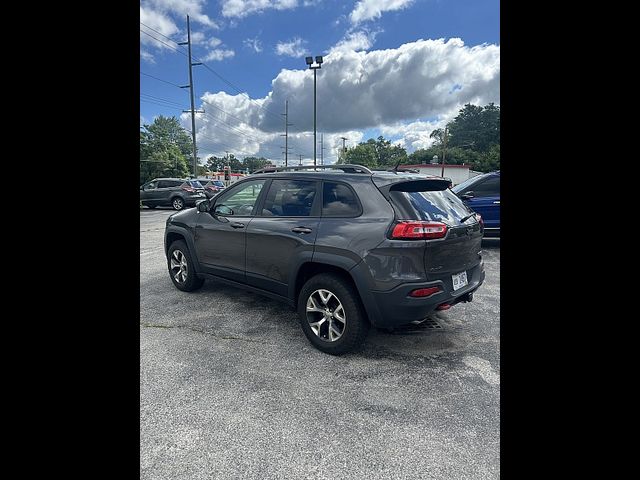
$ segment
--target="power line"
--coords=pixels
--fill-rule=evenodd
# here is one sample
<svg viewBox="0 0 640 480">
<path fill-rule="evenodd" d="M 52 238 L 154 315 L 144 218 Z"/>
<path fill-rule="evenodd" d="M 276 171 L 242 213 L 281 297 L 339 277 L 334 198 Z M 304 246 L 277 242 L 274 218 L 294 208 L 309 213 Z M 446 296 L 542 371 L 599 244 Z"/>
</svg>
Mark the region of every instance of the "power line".
<svg viewBox="0 0 640 480">
<path fill-rule="evenodd" d="M 177 84 L 162 79 L 146 73 L 141 71 L 140 74 L 154 79 L 168 84 L 176 87 L 181 89 L 181 86 Z"/>
<path fill-rule="evenodd" d="M 141 33 L 143 33 L 153 39 L 160 43 L 177 52 L 185 56 L 187 56 L 187 54 L 168 44 L 148 33 L 143 30 L 140 30 Z"/>
<path fill-rule="evenodd" d="M 200 59 L 192 57 L 204 66 L 208 70 L 226 84 L 235 90 L 239 94 L 245 96 L 248 100 L 259 108 L 279 119 L 279 115 L 272 112 L 262 105 L 253 100 L 248 94 L 244 92 L 238 87 L 218 73 Z M 141 22 L 139 23 L 144 26 L 172 42 L 173 42 L 180 46 L 180 43 Z M 187 56 L 187 54 L 176 49 L 147 33 L 142 30 L 141 31 L 172 49 Z"/>
<path fill-rule="evenodd" d="M 140 93 L 140 96 L 143 96 L 148 97 L 155 100 L 162 101 L 166 103 L 171 103 L 182 108 L 183 108 L 182 104 L 177 102 L 159 97 L 149 94 L 142 92 L 144 93 Z"/>
</svg>

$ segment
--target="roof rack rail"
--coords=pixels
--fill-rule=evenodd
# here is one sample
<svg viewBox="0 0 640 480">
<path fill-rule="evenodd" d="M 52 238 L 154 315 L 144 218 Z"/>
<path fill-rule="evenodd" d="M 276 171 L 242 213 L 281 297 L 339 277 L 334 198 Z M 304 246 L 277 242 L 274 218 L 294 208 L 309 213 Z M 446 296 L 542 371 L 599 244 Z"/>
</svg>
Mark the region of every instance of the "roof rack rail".
<svg viewBox="0 0 640 480">
<path fill-rule="evenodd" d="M 371 170 L 365 166 L 353 164 L 333 164 L 331 165 L 298 165 L 282 167 L 268 167 L 257 170 L 252 174 L 265 173 L 271 173 L 283 171 L 315 170 L 316 169 L 338 169 L 342 170 L 346 173 L 359 173 L 374 174 Z"/>
</svg>

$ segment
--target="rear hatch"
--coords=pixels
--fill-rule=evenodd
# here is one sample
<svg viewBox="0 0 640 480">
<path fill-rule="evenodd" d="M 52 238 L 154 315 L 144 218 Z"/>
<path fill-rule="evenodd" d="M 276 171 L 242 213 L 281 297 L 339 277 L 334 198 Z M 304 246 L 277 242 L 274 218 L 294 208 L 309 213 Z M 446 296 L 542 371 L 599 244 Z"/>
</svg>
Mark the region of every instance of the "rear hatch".
<svg viewBox="0 0 640 480">
<path fill-rule="evenodd" d="M 444 280 L 452 275 L 471 270 L 480 263 L 481 241 L 483 233 L 483 227 L 479 216 L 473 214 L 455 194 L 448 188 L 449 184 L 447 179 L 428 179 L 399 181 L 381 189 L 395 210 L 396 218 L 391 234 L 391 238 L 398 238 L 415 236 L 416 240 L 424 242 L 424 266 L 427 280 Z"/>
<path fill-rule="evenodd" d="M 189 196 L 204 196 L 205 190 L 200 181 L 196 180 L 186 180 L 180 187 L 191 195 Z"/>
</svg>

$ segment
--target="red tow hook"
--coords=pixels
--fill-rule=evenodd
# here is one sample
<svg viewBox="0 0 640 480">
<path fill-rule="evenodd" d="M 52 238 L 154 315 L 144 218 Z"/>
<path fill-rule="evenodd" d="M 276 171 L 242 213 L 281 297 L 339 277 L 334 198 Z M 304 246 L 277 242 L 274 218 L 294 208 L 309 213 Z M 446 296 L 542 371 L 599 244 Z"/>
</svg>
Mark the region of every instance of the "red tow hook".
<svg viewBox="0 0 640 480">
<path fill-rule="evenodd" d="M 452 307 L 451 306 L 451 305 L 446 303 L 444 303 L 440 305 L 435 309 L 438 310 L 447 310 Z"/>
</svg>

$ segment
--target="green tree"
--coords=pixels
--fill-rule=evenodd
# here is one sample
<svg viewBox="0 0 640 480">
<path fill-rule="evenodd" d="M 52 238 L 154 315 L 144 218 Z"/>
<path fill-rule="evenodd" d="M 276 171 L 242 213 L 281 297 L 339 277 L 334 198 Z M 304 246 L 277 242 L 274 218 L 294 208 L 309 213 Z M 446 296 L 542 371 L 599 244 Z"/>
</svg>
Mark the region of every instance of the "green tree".
<svg viewBox="0 0 640 480">
<path fill-rule="evenodd" d="M 263 157 L 245 157 L 242 162 L 242 166 L 243 170 L 247 169 L 252 172 L 261 168 L 271 163 L 271 162 Z"/>
<path fill-rule="evenodd" d="M 167 176 L 175 176 L 180 177 L 187 176 L 190 172 L 189 163 L 192 153 L 192 141 L 186 130 L 181 127 L 176 117 L 170 117 L 158 116 L 151 125 L 145 124 L 140 134 L 140 184 L 144 183 L 156 177 Z"/>
<path fill-rule="evenodd" d="M 408 161 L 406 149 L 398 145 L 392 145 L 390 141 L 385 139 L 382 135 L 376 139 L 369 139 L 347 150 L 345 155 L 339 159 L 339 163 L 360 164 L 372 168 L 386 168 L 395 166 L 398 162 L 402 164 Z"/>
<path fill-rule="evenodd" d="M 223 168 L 226 163 L 226 158 L 214 156 L 213 155 L 209 157 L 208 156 L 206 163 L 207 168 L 211 171 L 216 172 L 222 171 Z"/>
<path fill-rule="evenodd" d="M 491 103 L 484 107 L 468 104 L 465 105 L 454 119 L 448 126 L 448 145 L 452 147 L 459 146 L 471 146 L 475 151 L 485 153 L 489 151 L 492 146 L 500 144 L 500 107 Z"/>
</svg>

